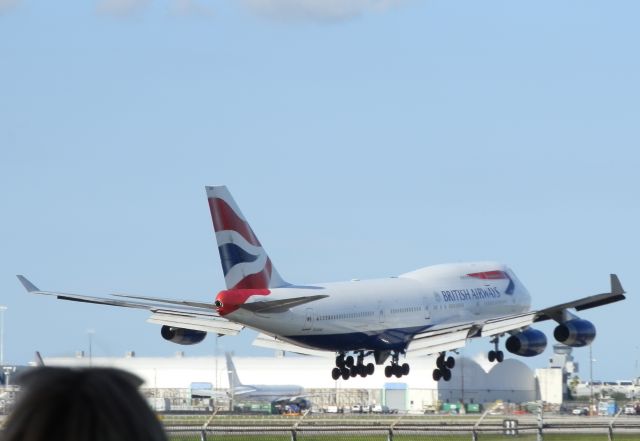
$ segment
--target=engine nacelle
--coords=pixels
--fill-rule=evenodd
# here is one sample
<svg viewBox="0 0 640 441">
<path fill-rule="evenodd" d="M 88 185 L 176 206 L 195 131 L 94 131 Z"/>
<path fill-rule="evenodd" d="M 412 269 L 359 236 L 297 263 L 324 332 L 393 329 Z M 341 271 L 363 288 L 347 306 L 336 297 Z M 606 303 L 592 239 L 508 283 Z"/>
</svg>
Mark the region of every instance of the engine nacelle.
<svg viewBox="0 0 640 441">
<path fill-rule="evenodd" d="M 590 321 L 579 319 L 572 319 L 557 326 L 554 331 L 554 338 L 559 342 L 572 347 L 582 347 L 590 344 L 595 339 L 596 333 L 595 327 Z"/>
<path fill-rule="evenodd" d="M 545 334 L 538 330 L 531 328 L 510 336 L 506 341 L 506 349 L 511 353 L 521 356 L 530 357 L 538 355 L 545 350 L 547 343 L 547 339 Z"/>
<path fill-rule="evenodd" d="M 164 339 L 172 342 L 177 344 L 186 345 L 190 345 L 199 343 L 203 341 L 206 336 L 207 332 L 188 329 L 172 327 L 164 325 L 161 329 L 161 334 Z"/>
</svg>

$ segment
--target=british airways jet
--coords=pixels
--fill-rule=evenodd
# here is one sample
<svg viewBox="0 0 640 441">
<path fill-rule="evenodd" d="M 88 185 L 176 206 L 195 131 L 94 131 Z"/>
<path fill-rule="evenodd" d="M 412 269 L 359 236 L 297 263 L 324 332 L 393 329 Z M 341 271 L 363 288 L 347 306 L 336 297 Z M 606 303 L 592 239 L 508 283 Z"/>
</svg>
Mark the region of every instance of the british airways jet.
<svg viewBox="0 0 640 441">
<path fill-rule="evenodd" d="M 539 310 L 531 310 L 531 296 L 509 267 L 495 262 L 458 263 L 429 266 L 388 278 L 307 285 L 288 283 L 279 273 L 228 190 L 225 186 L 205 187 L 227 289 L 218 293 L 213 302 L 178 300 L 118 294 L 105 298 L 40 290 L 23 276 L 17 276 L 28 292 L 55 296 L 59 299 L 115 306 L 146 309 L 152 312 L 147 322 L 160 324 L 162 338 L 176 343 L 188 345 L 201 342 L 208 332 L 224 335 L 235 335 L 245 327 L 260 331 L 254 345 L 306 354 L 335 353 L 336 359 L 331 374 L 335 380 L 374 374 L 375 365 L 384 365 L 385 377 L 401 377 L 409 373 L 411 367 L 400 357 L 438 354 L 432 379 L 450 381 L 456 358 L 448 354 L 462 348 L 471 339 L 488 337 L 494 348 L 487 353 L 491 362 L 503 362 L 504 354 L 499 344 L 504 337 L 504 347 L 512 354 L 528 357 L 542 353 L 548 344 L 545 334 L 531 326 L 538 321 L 553 320 L 557 322 L 553 337 L 559 342 L 574 347 L 586 346 L 594 340 L 597 331 L 592 323 L 577 316 L 576 312 L 625 299 L 625 293 L 616 274 L 610 274 L 610 291 Z M 374 362 L 364 363 L 371 355 Z"/>
</svg>

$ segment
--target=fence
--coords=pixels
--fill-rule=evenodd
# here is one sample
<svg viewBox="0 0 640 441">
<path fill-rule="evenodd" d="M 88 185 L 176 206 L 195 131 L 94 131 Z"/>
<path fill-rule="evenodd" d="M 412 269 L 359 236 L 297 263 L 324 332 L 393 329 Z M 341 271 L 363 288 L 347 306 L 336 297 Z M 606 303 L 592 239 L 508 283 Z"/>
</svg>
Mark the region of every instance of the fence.
<svg viewBox="0 0 640 441">
<path fill-rule="evenodd" d="M 543 419 L 535 415 L 489 415 L 485 414 L 481 419 L 461 416 L 380 416 L 332 416 L 311 414 L 299 417 L 287 417 L 271 416 L 259 417 L 211 416 L 204 424 L 196 426 L 187 416 L 184 420 L 164 418 L 165 427 L 171 441 L 213 441 L 217 440 L 282 441 L 349 441 L 425 441 L 429 440 L 444 441 L 578 441 L 640 441 L 640 416 L 604 417 L 547 416 Z"/>
</svg>

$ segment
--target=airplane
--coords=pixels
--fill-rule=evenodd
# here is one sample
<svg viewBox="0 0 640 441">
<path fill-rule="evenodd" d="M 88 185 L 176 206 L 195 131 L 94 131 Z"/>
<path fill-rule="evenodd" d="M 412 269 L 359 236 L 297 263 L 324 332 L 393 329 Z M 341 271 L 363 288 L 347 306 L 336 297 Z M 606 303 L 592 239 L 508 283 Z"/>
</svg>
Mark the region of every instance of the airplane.
<svg viewBox="0 0 640 441">
<path fill-rule="evenodd" d="M 260 331 L 253 345 L 304 354 L 333 353 L 335 365 L 330 374 L 334 380 L 374 374 L 375 365 L 383 365 L 390 359 L 384 370 L 385 376 L 399 378 L 410 373 L 409 363 L 400 363 L 400 357 L 438 355 L 432 377 L 436 381 L 451 379 L 455 358 L 447 353 L 455 353 L 473 339 L 487 336 L 494 347 L 487 353 L 490 362 L 502 362 L 505 354 L 499 348 L 500 338 L 506 338 L 505 349 L 512 354 L 529 357 L 541 354 L 546 349 L 547 339 L 544 333 L 532 327 L 533 323 L 555 320 L 554 339 L 573 348 L 590 345 L 597 334 L 594 324 L 577 316 L 576 312 L 623 300 L 626 294 L 616 274 L 610 274 L 610 291 L 538 310 L 531 310 L 531 295 L 509 267 L 497 262 L 452 263 L 429 266 L 395 276 L 385 278 L 305 285 L 289 283 L 281 276 L 226 186 L 205 187 L 226 286 L 212 302 L 117 294 L 107 298 L 40 290 L 24 276 L 17 276 L 27 292 L 54 296 L 58 299 L 149 310 L 152 314 L 147 321 L 161 325 L 161 336 L 166 340 L 185 345 L 202 342 L 208 332 L 224 335 L 235 335 L 245 327 Z M 364 363 L 372 355 L 375 363 Z"/>
<path fill-rule="evenodd" d="M 288 400 L 297 398 L 301 396 L 303 388 L 297 385 L 246 385 L 241 382 L 238 375 L 230 353 L 225 353 L 229 383 L 229 394 L 233 400 L 239 398 L 248 400 L 269 401 Z"/>
</svg>

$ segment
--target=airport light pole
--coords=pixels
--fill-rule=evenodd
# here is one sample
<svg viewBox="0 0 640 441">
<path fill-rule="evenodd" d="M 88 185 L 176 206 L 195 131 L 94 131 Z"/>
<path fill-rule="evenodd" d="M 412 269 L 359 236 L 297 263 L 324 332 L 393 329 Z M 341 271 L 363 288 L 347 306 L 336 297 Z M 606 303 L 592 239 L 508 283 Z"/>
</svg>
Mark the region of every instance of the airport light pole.
<svg viewBox="0 0 640 441">
<path fill-rule="evenodd" d="M 92 364 L 92 341 L 95 330 L 91 329 L 88 329 L 87 331 L 89 342 L 89 365 L 91 368 Z"/>
<path fill-rule="evenodd" d="M 4 366 L 4 312 L 7 310 L 7 306 L 3 305 L 0 305 L 0 366 Z"/>
<path fill-rule="evenodd" d="M 218 372 L 218 352 L 219 334 L 216 333 L 215 338 L 214 360 L 215 364 L 215 376 L 214 389 L 215 393 L 213 398 L 214 404 L 214 411 L 216 411 L 217 407 L 217 393 L 219 389 Z"/>
<path fill-rule="evenodd" d="M 590 343 L 589 346 L 589 350 L 590 372 L 590 402 L 589 415 L 592 416 L 594 415 L 594 409 L 593 411 L 594 403 L 593 382 L 593 364 L 594 360 L 592 354 L 592 343 Z"/>
<path fill-rule="evenodd" d="M 464 409 L 464 361 L 464 357 L 463 355 L 460 358 L 461 378 L 461 403 Z M 464 353 L 461 351 L 462 354 Z"/>
</svg>

